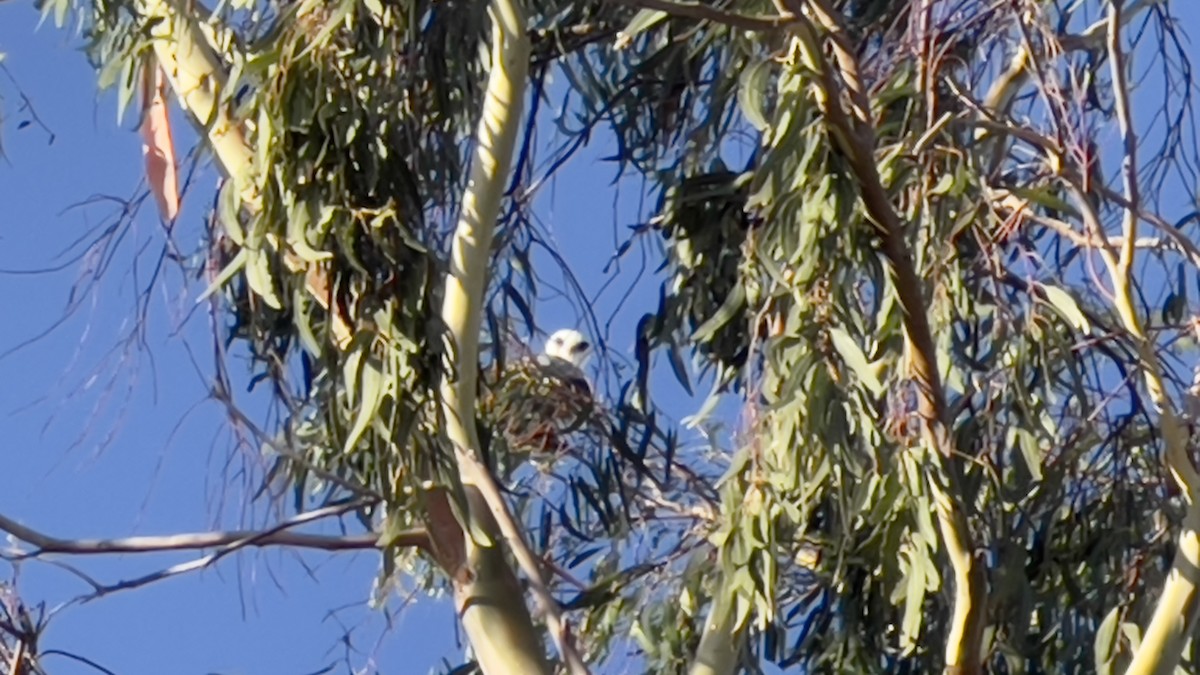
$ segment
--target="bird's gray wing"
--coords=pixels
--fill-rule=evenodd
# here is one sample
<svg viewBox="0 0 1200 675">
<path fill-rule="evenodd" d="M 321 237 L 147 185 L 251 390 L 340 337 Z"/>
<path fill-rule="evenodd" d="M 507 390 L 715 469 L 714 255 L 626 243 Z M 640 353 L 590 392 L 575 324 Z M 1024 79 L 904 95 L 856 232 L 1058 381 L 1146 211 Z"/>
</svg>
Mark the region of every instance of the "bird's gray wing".
<svg viewBox="0 0 1200 675">
<path fill-rule="evenodd" d="M 591 397 L 591 387 L 584 372 L 572 363 L 563 359 L 541 353 L 536 360 L 539 367 L 546 376 L 555 378 L 571 386 L 584 396 Z"/>
</svg>

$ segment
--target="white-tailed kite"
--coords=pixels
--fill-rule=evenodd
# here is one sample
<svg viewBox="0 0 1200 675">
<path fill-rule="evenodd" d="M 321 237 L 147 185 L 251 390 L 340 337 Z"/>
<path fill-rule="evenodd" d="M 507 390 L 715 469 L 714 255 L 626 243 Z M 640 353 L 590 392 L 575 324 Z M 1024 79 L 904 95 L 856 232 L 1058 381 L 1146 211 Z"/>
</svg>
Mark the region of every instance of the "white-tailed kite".
<svg viewBox="0 0 1200 675">
<path fill-rule="evenodd" d="M 494 391 L 493 419 L 503 434 L 510 455 L 556 456 L 569 448 L 563 436 L 582 427 L 594 409 L 591 388 L 583 369 L 591 355 L 591 346 L 580 332 L 572 329 L 562 329 L 553 333 L 546 342 L 542 353 L 512 362 L 504 370 Z"/>
<path fill-rule="evenodd" d="M 570 385 L 589 397 L 592 392 L 583 369 L 591 355 L 591 346 L 579 331 L 572 329 L 560 329 L 550 336 L 537 360 L 548 376 L 555 377 Z"/>
</svg>

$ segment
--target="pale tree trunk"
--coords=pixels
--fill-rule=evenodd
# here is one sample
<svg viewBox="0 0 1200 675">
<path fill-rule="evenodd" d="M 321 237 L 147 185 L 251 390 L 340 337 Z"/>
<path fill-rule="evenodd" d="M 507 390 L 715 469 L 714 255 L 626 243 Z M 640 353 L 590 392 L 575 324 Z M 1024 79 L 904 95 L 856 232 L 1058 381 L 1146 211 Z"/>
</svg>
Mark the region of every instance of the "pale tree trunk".
<svg viewBox="0 0 1200 675">
<path fill-rule="evenodd" d="M 738 672 L 739 658 L 745 637 L 745 629 L 739 630 L 736 621 L 736 599 L 728 584 L 723 583 L 711 604 L 695 658 L 688 671 L 688 675 L 733 675 Z"/>
<path fill-rule="evenodd" d="M 485 495 L 490 477 L 476 470 L 481 445 L 475 427 L 475 397 L 478 369 L 478 348 L 484 293 L 489 273 L 494 230 L 522 116 L 530 50 L 524 14 L 517 1 L 494 0 L 490 8 L 493 24 L 491 67 L 461 216 L 454 234 L 441 314 L 446 332 L 445 348 L 450 367 L 440 389 L 446 437 L 458 458 L 466 502 L 466 521 L 458 534 L 465 548 L 464 570 L 452 574 L 457 609 L 482 670 L 489 675 L 549 672 L 540 637 L 535 631 L 521 588 L 502 550 L 502 534 Z"/>
<path fill-rule="evenodd" d="M 1127 672 L 1131 674 L 1173 673 L 1187 641 L 1193 637 L 1200 590 L 1200 476 L 1189 454 L 1189 436 L 1186 426 L 1176 413 L 1163 378 L 1163 368 L 1156 349 L 1156 338 L 1147 334 L 1137 309 L 1132 275 L 1137 262 L 1135 242 L 1138 238 L 1141 201 L 1138 171 L 1138 140 L 1132 112 L 1126 59 L 1120 33 L 1128 15 L 1140 10 L 1138 2 L 1125 9 L 1121 0 L 1113 0 L 1108 7 L 1105 38 L 1111 72 L 1114 107 L 1123 145 L 1122 180 L 1124 207 L 1119 248 L 1109 240 L 1099 215 L 1084 192 L 1076 187 L 1075 201 L 1089 234 L 1104 244 L 1096 247 L 1108 270 L 1113 285 L 1113 304 L 1122 323 L 1136 344 L 1147 391 L 1157 410 L 1164 446 L 1164 459 L 1186 502 L 1186 511 L 1173 563 L 1151 620 Z"/>
</svg>

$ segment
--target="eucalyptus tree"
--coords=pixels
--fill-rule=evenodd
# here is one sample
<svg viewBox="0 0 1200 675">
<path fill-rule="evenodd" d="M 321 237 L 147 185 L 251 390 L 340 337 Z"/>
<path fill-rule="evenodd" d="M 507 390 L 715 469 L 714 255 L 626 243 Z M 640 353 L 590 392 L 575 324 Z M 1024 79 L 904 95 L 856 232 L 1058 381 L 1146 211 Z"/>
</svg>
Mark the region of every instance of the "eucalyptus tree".
<svg viewBox="0 0 1200 675">
<path fill-rule="evenodd" d="M 277 462 L 266 483 L 291 487 L 297 512 L 352 501 L 381 556 L 380 595 L 401 574 L 452 592 L 475 660 L 486 674 L 549 672 L 542 626 L 563 669 L 620 668 L 630 651 L 648 672 L 731 673 L 769 662 L 827 672 L 1080 670 L 1158 672 L 1194 662 L 1191 643 L 1200 550 L 1200 475 L 1188 448 L 1195 322 L 1186 292 L 1200 260 L 1193 238 L 1197 156 L 1189 62 L 1172 2 L 991 3 L 972 0 L 795 0 L 708 4 L 673 0 L 433 2 L 232 0 L 214 5 L 168 0 L 42 0 L 43 11 L 81 24 L 102 86 L 118 86 L 125 107 L 148 71 L 161 68 L 222 174 L 204 250 L 214 308 L 234 318 L 227 338 L 247 348 L 287 414 L 262 440 Z M 600 133 L 615 139 L 620 174 L 643 181 L 655 203 L 612 253 L 619 258 L 638 246 L 662 253 L 660 302 L 624 334 L 635 346 L 636 368 L 605 373 L 612 394 L 577 409 L 554 462 L 541 459 L 505 425 L 558 391 L 524 367 L 509 338 L 514 326 L 535 324 L 539 228 L 529 206 L 533 189 Z M 655 359 L 685 382 L 712 385 L 690 425 L 704 429 L 730 401 L 736 418 L 709 448 L 688 441 L 656 408 Z M 214 392 L 243 426 L 223 368 Z"/>
</svg>

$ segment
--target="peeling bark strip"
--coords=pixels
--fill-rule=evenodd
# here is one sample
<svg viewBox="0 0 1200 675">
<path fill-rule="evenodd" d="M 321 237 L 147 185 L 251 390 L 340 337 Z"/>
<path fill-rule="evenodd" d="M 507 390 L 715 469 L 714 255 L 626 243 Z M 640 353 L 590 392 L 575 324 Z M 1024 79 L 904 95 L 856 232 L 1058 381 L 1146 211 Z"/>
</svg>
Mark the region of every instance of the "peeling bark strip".
<svg viewBox="0 0 1200 675">
<path fill-rule="evenodd" d="M 453 512 L 448 491 L 444 486 L 431 486 L 426 495 L 425 509 L 427 514 L 430 550 L 435 560 L 456 586 L 468 584 L 472 581 L 472 572 L 467 563 L 467 556 L 464 532 Z"/>
<path fill-rule="evenodd" d="M 144 62 L 142 86 L 142 121 L 140 127 L 143 143 L 142 147 L 148 184 L 155 198 L 161 217 L 169 223 L 174 221 L 180 208 L 180 202 L 176 158 L 166 99 L 167 85 L 163 71 L 152 57 Z"/>
<path fill-rule="evenodd" d="M 150 31 L 154 53 L 182 108 L 204 131 L 221 168 L 233 180 L 244 205 L 253 210 L 258 208 L 260 200 L 252 179 L 253 153 L 241 124 L 233 118 L 227 106 L 220 104 L 220 97 L 228 78 L 220 61 L 209 45 L 193 16 L 179 12 L 169 0 L 142 0 L 138 6 L 143 18 L 148 22 L 155 20 Z"/>
</svg>

